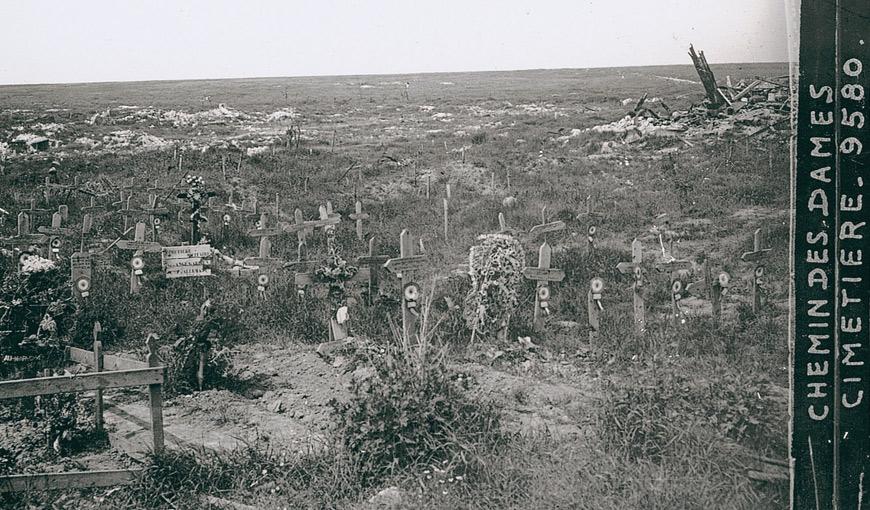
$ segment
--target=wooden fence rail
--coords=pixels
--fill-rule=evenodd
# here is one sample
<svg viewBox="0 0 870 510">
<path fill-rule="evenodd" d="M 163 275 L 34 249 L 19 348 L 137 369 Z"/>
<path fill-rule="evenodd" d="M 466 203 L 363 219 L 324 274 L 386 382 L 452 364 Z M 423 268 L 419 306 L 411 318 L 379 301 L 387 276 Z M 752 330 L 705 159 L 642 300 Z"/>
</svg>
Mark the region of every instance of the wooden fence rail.
<svg viewBox="0 0 870 510">
<path fill-rule="evenodd" d="M 164 438 L 162 408 L 162 388 L 165 370 L 156 355 L 155 335 L 149 335 L 146 342 L 149 352 L 147 363 L 102 353 L 101 343 L 97 338 L 99 325 L 95 329 L 94 351 L 71 347 L 67 349 L 67 360 L 95 370 L 95 372 L 70 375 L 41 377 L 0 382 L 0 400 L 4 399 L 64 393 L 75 393 L 96 390 L 95 420 L 98 429 L 102 429 L 103 419 L 102 391 L 106 389 L 142 386 L 148 386 L 151 415 L 151 426 L 154 452 L 161 452 L 164 448 Z M 132 483 L 142 471 L 141 469 L 22 474 L 0 476 L 0 492 L 53 490 L 123 485 Z"/>
</svg>

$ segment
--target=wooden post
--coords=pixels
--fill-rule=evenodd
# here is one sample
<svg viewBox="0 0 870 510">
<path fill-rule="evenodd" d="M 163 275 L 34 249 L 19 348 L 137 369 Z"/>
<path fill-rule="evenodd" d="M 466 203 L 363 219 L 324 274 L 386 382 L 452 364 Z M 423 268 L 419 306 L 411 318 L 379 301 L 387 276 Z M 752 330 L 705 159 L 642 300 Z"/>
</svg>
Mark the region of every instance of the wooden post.
<svg viewBox="0 0 870 510">
<path fill-rule="evenodd" d="M 449 183 L 447 183 L 446 186 L 446 198 L 448 199 L 452 198 L 451 187 Z"/>
<path fill-rule="evenodd" d="M 427 175 L 426 184 L 426 199 L 429 200 L 430 198 L 431 179 L 431 175 Z"/>
<path fill-rule="evenodd" d="M 271 252 L 272 243 L 269 237 L 279 235 L 282 229 L 275 227 L 269 227 L 269 214 L 266 212 L 262 212 L 256 228 L 247 232 L 248 235 L 260 239 L 259 244 L 258 257 L 253 257 L 245 258 L 243 262 L 247 265 L 265 266 L 260 269 L 261 273 L 258 277 L 258 290 L 262 298 L 266 299 L 266 289 L 270 280 L 269 274 L 273 268 L 283 265 L 283 261 L 272 257 Z"/>
<path fill-rule="evenodd" d="M 443 210 L 444 236 L 445 242 L 449 242 L 449 221 L 448 217 L 449 213 L 448 208 L 448 200 L 446 197 L 443 201 Z"/>
<path fill-rule="evenodd" d="M 594 254 L 595 248 L 595 235 L 597 232 L 597 227 L 594 225 L 589 225 L 587 228 L 587 241 L 588 255 L 591 256 Z"/>
<path fill-rule="evenodd" d="M 643 286 L 644 282 L 642 265 L 643 261 L 643 255 L 642 244 L 638 239 L 634 239 L 631 245 L 632 253 L 632 262 L 621 262 L 616 266 L 618 271 L 623 274 L 633 273 L 634 277 L 634 281 L 632 286 L 633 292 L 634 317 L 635 331 L 636 335 L 642 335 L 645 331 L 645 307 L 643 291 Z"/>
<path fill-rule="evenodd" d="M 764 247 L 765 242 L 762 229 L 760 228 L 755 230 L 753 238 L 753 251 L 743 253 L 740 259 L 746 262 L 755 262 L 752 277 L 752 285 L 751 289 L 752 307 L 753 313 L 757 313 L 760 311 L 762 304 L 764 281 L 763 279 L 764 275 L 765 267 L 762 261 L 772 249 Z"/>
<path fill-rule="evenodd" d="M 415 255 L 415 243 L 407 230 L 403 230 L 400 235 L 400 257 L 387 260 L 383 267 L 399 278 L 402 284 L 402 319 L 404 340 L 411 341 L 416 330 L 416 326 L 420 312 L 420 287 L 414 280 L 416 273 L 423 269 L 427 261 L 427 257 L 423 255 Z"/>
<path fill-rule="evenodd" d="M 587 294 L 587 305 L 589 332 L 589 342 L 592 346 L 598 338 L 600 330 L 600 312 L 603 311 L 602 296 L 604 285 L 603 280 L 598 277 L 594 277 L 590 282 L 590 288 Z"/>
<path fill-rule="evenodd" d="M 98 339 L 102 330 L 99 322 L 95 322 L 93 330 L 93 347 L 95 366 L 95 372 L 103 372 L 103 363 L 102 342 Z M 104 420 L 103 417 L 103 394 L 102 389 L 95 390 L 95 427 L 97 431 L 102 432 Z"/>
<path fill-rule="evenodd" d="M 164 448 L 164 442 L 163 419 L 162 410 L 163 406 L 162 395 L 162 384 L 151 384 L 149 387 L 149 402 L 151 418 L 151 428 L 153 440 L 153 447 L 154 453 L 161 453 Z M 155 333 L 150 333 L 146 339 L 146 346 L 148 350 L 147 361 L 149 367 L 157 367 L 161 366 L 157 353 L 157 347 L 155 341 L 159 339 Z"/>
<path fill-rule="evenodd" d="M 158 242 L 158 231 L 160 230 L 162 222 L 160 217 L 169 215 L 169 210 L 165 208 L 157 207 L 158 199 L 157 195 L 153 193 L 149 195 L 148 206 L 143 208 L 143 212 L 148 214 L 152 232 L 152 239 L 154 242 Z"/>
<path fill-rule="evenodd" d="M 694 294 L 698 292 L 705 295 L 711 301 L 712 315 L 714 322 L 718 323 L 721 319 L 722 303 L 722 297 L 726 294 L 730 284 L 730 275 L 726 272 L 720 272 L 715 279 L 711 279 L 709 265 L 705 259 L 704 277 L 702 281 L 690 283 L 686 288 L 686 292 Z"/>
<path fill-rule="evenodd" d="M 549 282 L 558 282 L 563 280 L 565 276 L 564 270 L 550 268 L 552 251 L 550 246 L 546 241 L 539 247 L 539 258 L 537 267 L 529 267 L 523 268 L 522 274 L 527 278 L 536 281 L 536 298 L 534 312 L 534 329 L 539 332 L 543 330 L 544 324 L 544 316 L 550 314 L 550 295 Z"/>
<path fill-rule="evenodd" d="M 355 212 L 349 215 L 350 218 L 356 221 L 356 231 L 358 239 L 361 241 L 363 240 L 363 220 L 368 219 L 370 215 L 362 212 L 362 204 L 358 199 L 355 204 Z"/>
</svg>

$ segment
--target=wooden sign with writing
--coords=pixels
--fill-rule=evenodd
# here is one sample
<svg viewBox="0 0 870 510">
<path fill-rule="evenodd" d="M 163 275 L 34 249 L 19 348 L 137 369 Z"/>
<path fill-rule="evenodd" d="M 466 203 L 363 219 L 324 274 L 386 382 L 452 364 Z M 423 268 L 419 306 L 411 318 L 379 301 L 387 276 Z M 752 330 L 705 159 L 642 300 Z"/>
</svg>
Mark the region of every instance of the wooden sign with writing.
<svg viewBox="0 0 870 510">
<path fill-rule="evenodd" d="M 93 285 L 92 277 L 93 267 L 91 253 L 77 252 L 71 255 L 70 259 L 72 284 L 76 296 L 82 299 L 88 298 L 91 294 Z"/>
<path fill-rule="evenodd" d="M 211 246 L 207 244 L 198 244 L 196 245 L 172 246 L 163 247 L 162 256 L 162 265 L 165 277 L 170 279 L 187 277 L 210 276 L 211 274 L 213 252 Z"/>
</svg>

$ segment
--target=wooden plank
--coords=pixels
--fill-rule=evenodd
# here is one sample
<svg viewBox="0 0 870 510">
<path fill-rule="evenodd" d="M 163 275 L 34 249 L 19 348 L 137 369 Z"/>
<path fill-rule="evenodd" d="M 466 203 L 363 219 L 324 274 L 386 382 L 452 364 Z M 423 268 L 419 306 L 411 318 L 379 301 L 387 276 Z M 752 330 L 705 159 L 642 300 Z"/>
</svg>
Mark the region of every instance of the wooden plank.
<svg viewBox="0 0 870 510">
<path fill-rule="evenodd" d="M 134 370 L 148 367 L 147 363 L 111 354 L 103 354 L 104 371 L 117 371 Z M 68 347 L 68 357 L 69 361 L 91 368 L 95 368 L 94 357 L 93 351 L 72 347 Z"/>
<path fill-rule="evenodd" d="M 163 367 L 153 367 L 118 371 L 82 374 L 77 375 L 36 378 L 0 382 L 0 399 L 52 394 L 70 392 L 83 392 L 98 389 L 105 389 L 160 384 L 164 381 Z"/>
<path fill-rule="evenodd" d="M 562 221 L 553 222 L 534 226 L 530 229 L 529 234 L 534 237 L 542 234 L 551 232 L 564 230 L 566 228 L 566 224 Z"/>
<path fill-rule="evenodd" d="M 522 269 L 522 274 L 529 279 L 541 281 L 552 281 L 559 282 L 563 280 L 565 276 L 564 271 L 559 269 L 539 268 L 531 267 L 527 267 Z"/>
<path fill-rule="evenodd" d="M 59 473 L 43 473 L 0 476 L 0 493 L 7 492 L 59 490 L 127 485 L 133 483 L 142 472 L 142 469 L 125 469 L 121 470 L 107 470 Z"/>
<path fill-rule="evenodd" d="M 390 259 L 385 263 L 383 267 L 392 273 L 397 274 L 409 271 L 420 271 L 426 266 L 428 259 L 425 255 L 416 255 L 410 256 Z"/>
</svg>

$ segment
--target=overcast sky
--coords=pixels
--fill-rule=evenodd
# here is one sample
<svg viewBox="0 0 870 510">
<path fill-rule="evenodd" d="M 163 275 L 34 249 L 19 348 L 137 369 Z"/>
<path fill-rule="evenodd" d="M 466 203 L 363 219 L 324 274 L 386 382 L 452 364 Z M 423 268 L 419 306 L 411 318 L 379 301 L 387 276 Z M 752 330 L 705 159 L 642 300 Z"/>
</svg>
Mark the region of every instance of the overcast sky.
<svg viewBox="0 0 870 510">
<path fill-rule="evenodd" d="M 785 0 L 491 0 L 367 0 L 270 0 L 266 1 L 220 0 L 0 0 L 0 49 L 0 84 L 81 82 L 168 79 L 358 74 L 596 67 L 690 63 L 686 53 L 689 43 L 704 51 L 711 63 L 787 61 Z"/>
</svg>

